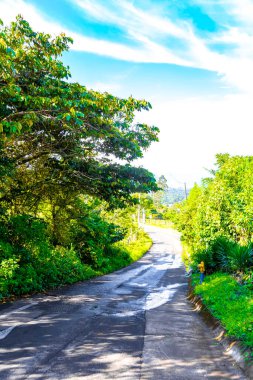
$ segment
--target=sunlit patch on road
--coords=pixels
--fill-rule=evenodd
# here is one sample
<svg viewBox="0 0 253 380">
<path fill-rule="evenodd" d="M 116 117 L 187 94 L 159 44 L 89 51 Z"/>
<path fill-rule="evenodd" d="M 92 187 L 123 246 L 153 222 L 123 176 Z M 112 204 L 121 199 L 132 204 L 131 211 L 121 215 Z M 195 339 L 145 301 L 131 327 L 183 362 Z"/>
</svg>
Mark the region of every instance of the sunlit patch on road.
<svg viewBox="0 0 253 380">
<path fill-rule="evenodd" d="M 145 308 L 147 310 L 149 310 L 157 308 L 162 305 L 168 302 L 172 299 L 176 292 L 178 287 L 184 286 L 188 284 L 184 283 L 180 283 L 182 284 L 177 284 L 169 285 L 166 287 L 159 288 L 155 290 L 147 296 Z"/>
</svg>

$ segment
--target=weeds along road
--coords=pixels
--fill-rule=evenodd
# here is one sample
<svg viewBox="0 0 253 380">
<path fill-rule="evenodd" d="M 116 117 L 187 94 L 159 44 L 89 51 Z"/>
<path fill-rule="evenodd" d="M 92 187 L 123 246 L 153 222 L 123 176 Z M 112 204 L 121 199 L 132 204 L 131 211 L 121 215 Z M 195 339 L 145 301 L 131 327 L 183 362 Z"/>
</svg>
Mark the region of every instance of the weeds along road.
<svg viewBox="0 0 253 380">
<path fill-rule="evenodd" d="M 186 299 L 187 285 L 183 267 L 181 263 L 179 235 L 175 231 L 151 227 L 147 227 L 154 242 L 152 248 L 142 259 L 130 266 L 117 272 L 44 295 L 18 301 L 10 305 L 2 305 L 0 309 L 0 376 L 1 380 L 38 379 L 88 379 L 92 380 L 115 379 L 174 379 L 213 379 L 246 379 L 223 353 L 199 315 L 192 308 Z"/>
</svg>

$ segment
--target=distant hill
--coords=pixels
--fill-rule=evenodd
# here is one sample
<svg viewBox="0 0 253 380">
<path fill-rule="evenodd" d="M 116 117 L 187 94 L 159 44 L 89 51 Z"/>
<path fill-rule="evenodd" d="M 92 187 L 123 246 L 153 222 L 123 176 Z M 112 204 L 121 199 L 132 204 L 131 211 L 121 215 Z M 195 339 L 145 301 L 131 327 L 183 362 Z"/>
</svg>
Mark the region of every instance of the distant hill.
<svg viewBox="0 0 253 380">
<path fill-rule="evenodd" d="M 178 188 L 168 187 L 165 192 L 163 202 L 166 205 L 170 205 L 179 202 L 183 201 L 185 198 L 185 189 L 183 188 Z M 188 193 L 190 191 L 187 191 L 187 195 Z"/>
</svg>

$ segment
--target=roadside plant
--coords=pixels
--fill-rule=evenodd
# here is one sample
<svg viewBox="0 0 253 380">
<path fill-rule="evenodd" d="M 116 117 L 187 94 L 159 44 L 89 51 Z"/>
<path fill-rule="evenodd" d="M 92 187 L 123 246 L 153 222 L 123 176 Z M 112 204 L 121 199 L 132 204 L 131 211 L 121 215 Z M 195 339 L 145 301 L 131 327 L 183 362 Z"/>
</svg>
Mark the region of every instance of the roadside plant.
<svg viewBox="0 0 253 380">
<path fill-rule="evenodd" d="M 241 246 L 237 244 L 229 251 L 228 258 L 228 270 L 231 272 L 244 272 L 251 267 L 252 267 L 253 263 L 253 250 L 252 245 L 251 243 L 246 246 Z"/>
</svg>

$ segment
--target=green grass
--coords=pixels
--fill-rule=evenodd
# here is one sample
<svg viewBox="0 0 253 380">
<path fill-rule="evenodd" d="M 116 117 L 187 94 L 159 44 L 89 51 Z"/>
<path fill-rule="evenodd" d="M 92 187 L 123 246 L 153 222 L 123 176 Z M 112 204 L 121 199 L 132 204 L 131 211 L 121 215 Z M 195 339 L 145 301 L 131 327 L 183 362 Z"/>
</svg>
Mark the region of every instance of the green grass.
<svg viewBox="0 0 253 380">
<path fill-rule="evenodd" d="M 202 297 L 203 302 L 216 318 L 219 319 L 222 325 L 226 330 L 228 336 L 233 337 L 239 340 L 247 347 L 253 349 L 253 292 L 245 286 L 238 283 L 232 276 L 222 273 L 216 273 L 206 277 L 202 285 L 199 284 L 199 275 L 193 275 L 192 277 L 194 289 L 194 292 Z"/>
<path fill-rule="evenodd" d="M 126 245 L 125 246 L 125 247 L 129 254 L 133 262 L 138 260 L 139 259 L 149 250 L 152 245 L 152 241 L 151 238 L 145 233 L 143 231 L 137 240 Z"/>
<path fill-rule="evenodd" d="M 173 228 L 173 223 L 170 221 L 166 220 L 150 219 L 152 220 L 146 219 L 146 224 L 152 226 L 160 227 L 161 228 Z"/>
<path fill-rule="evenodd" d="M 103 264 L 101 268 L 101 273 L 106 274 L 117 270 L 127 266 L 141 258 L 144 254 L 148 251 L 152 244 L 152 240 L 143 230 L 139 230 L 135 240 L 130 242 L 126 240 L 113 244 L 111 248 L 105 257 Z"/>
</svg>

